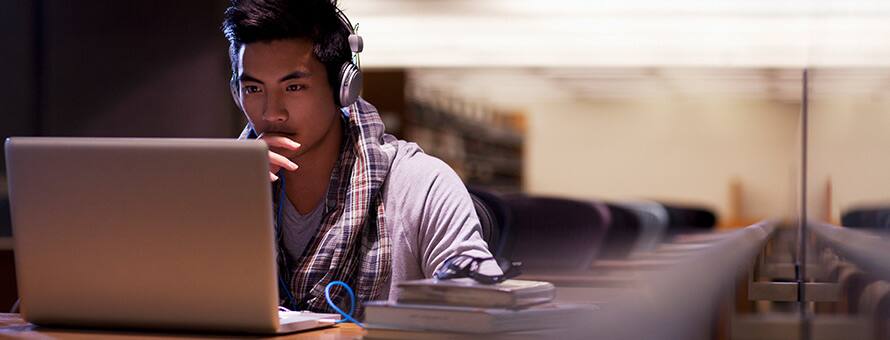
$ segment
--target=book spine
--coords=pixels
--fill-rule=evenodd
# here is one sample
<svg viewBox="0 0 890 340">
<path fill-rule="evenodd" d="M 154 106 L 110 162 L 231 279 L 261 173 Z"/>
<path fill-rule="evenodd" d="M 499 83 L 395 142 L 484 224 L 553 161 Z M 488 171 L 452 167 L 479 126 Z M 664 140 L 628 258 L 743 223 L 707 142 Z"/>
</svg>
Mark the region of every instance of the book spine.
<svg viewBox="0 0 890 340">
<path fill-rule="evenodd" d="M 467 291 L 453 290 L 449 291 L 435 290 L 418 290 L 410 291 L 404 290 L 399 296 L 399 301 L 404 302 L 415 301 L 427 303 L 434 303 L 448 305 L 475 306 L 482 307 L 509 307 L 513 306 L 518 302 L 515 296 L 511 294 L 502 292 L 487 292 Z"/>
</svg>

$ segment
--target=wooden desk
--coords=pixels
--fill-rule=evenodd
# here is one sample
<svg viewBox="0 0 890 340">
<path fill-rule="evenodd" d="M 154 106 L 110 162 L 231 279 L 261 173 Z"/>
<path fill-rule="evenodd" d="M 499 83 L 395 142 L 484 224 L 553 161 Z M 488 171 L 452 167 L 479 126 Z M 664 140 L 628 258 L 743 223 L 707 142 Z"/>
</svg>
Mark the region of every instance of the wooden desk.
<svg viewBox="0 0 890 340">
<path fill-rule="evenodd" d="M 349 323 L 341 324 L 331 328 L 289 334 L 284 336 L 265 337 L 259 336 L 253 337 L 242 335 L 193 334 L 133 332 L 123 331 L 89 330 L 62 329 L 48 328 L 39 328 L 25 321 L 17 314 L 0 313 L 0 338 L 43 339 L 121 339 L 138 340 L 161 339 L 243 339 L 247 338 L 264 339 L 322 339 L 326 340 L 361 339 L 365 333 L 359 326 Z"/>
</svg>

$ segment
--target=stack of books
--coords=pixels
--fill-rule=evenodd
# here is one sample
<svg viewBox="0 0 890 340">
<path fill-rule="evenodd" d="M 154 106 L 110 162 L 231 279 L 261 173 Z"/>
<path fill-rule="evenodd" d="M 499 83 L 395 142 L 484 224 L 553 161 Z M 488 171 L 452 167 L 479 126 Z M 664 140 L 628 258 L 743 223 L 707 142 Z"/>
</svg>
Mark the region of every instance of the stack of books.
<svg viewBox="0 0 890 340">
<path fill-rule="evenodd" d="M 537 281 L 511 280 L 491 285 L 481 284 L 469 278 L 441 280 L 432 279 L 409 281 L 399 284 L 399 293 L 397 301 L 373 301 L 365 304 L 365 323 L 369 329 L 366 338 L 377 339 L 459 339 L 484 337 L 495 338 L 538 338 L 553 335 L 591 319 L 597 307 L 591 305 L 553 303 L 555 288 L 551 283 Z"/>
</svg>

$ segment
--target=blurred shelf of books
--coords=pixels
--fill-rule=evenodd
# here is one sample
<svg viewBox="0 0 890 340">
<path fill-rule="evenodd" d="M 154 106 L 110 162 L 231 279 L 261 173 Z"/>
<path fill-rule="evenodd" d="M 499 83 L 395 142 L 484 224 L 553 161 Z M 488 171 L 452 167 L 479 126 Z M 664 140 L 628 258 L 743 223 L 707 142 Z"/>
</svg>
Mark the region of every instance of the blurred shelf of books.
<svg viewBox="0 0 890 340">
<path fill-rule="evenodd" d="M 365 83 L 363 97 L 377 107 L 387 127 L 388 132 L 400 138 L 417 143 L 429 154 L 441 159 L 452 167 L 468 186 L 482 187 L 501 192 L 518 192 L 522 190 L 524 148 L 526 123 L 524 114 L 491 107 L 485 104 L 453 96 L 439 89 L 421 88 L 413 84 L 404 70 L 370 70 L 365 72 Z"/>
</svg>

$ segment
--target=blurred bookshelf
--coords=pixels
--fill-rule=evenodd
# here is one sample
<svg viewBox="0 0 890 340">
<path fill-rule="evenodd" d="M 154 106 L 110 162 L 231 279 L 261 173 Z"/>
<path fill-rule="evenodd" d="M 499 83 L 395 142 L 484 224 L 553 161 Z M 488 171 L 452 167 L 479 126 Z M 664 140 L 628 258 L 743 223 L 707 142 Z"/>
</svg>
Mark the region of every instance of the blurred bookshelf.
<svg viewBox="0 0 890 340">
<path fill-rule="evenodd" d="M 468 186 L 481 187 L 500 192 L 518 192 L 522 190 L 524 149 L 526 125 L 525 116 L 520 112 L 511 112 L 448 94 L 439 89 L 422 88 L 412 84 L 409 74 L 403 70 L 365 70 L 364 98 L 377 107 L 387 127 L 387 132 L 421 146 L 425 152 L 442 160 L 453 168 Z"/>
</svg>

